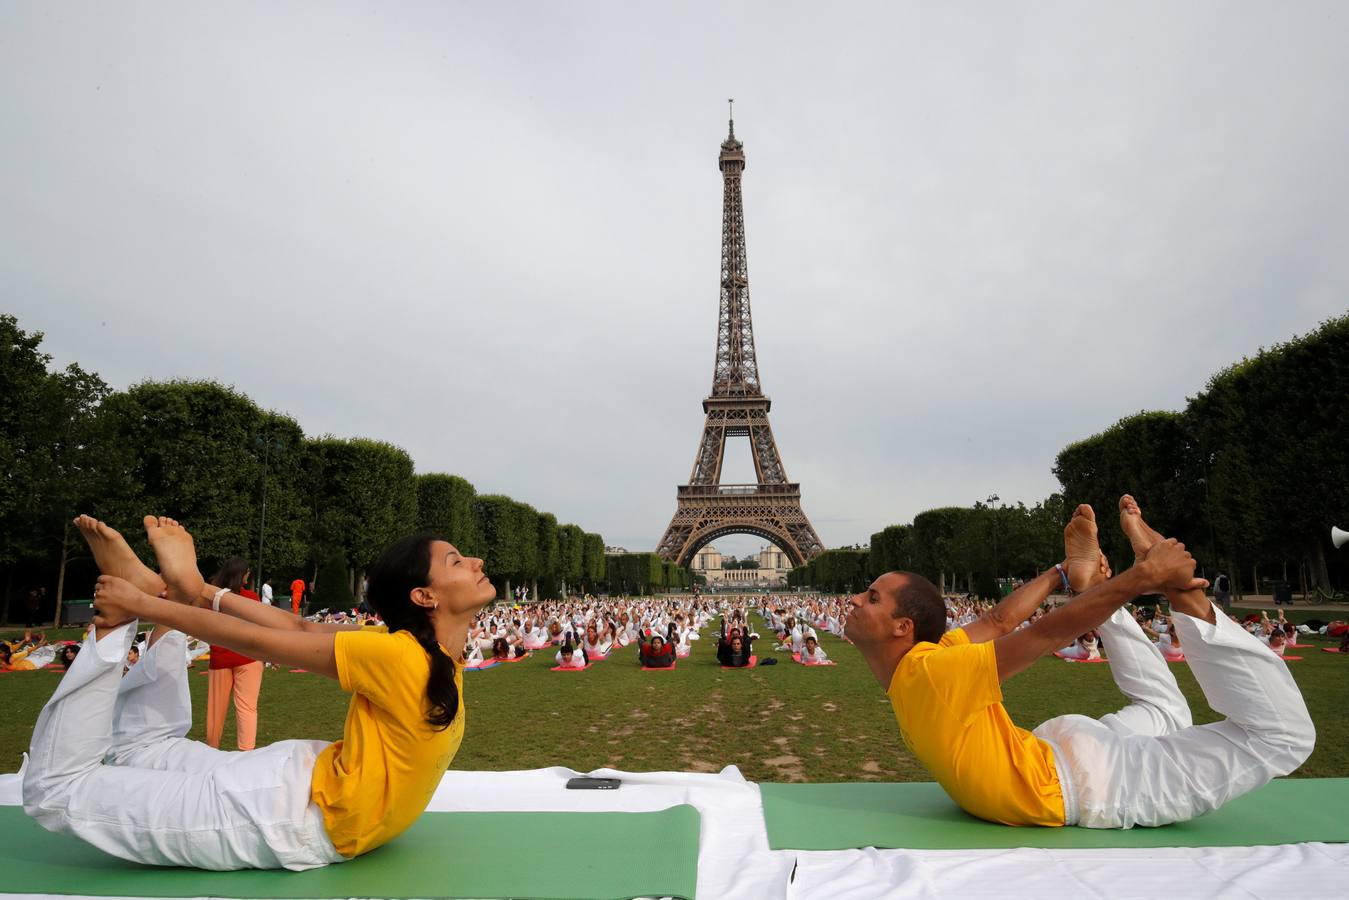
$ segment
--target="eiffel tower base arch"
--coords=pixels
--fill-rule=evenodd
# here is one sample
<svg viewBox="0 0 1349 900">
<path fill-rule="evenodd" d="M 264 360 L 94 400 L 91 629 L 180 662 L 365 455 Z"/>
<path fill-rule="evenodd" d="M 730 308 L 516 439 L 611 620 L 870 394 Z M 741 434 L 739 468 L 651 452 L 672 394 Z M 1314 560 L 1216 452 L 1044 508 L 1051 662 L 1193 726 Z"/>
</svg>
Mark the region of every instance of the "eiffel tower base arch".
<svg viewBox="0 0 1349 900">
<path fill-rule="evenodd" d="M 675 514 L 658 547 L 659 554 L 683 567 L 689 567 L 699 550 L 717 539 L 733 534 L 750 534 L 775 544 L 786 554 L 793 566 L 800 566 L 821 552 L 823 548 L 801 506 L 799 484 L 752 485 L 686 485 L 678 487 L 678 502 Z"/>
</svg>

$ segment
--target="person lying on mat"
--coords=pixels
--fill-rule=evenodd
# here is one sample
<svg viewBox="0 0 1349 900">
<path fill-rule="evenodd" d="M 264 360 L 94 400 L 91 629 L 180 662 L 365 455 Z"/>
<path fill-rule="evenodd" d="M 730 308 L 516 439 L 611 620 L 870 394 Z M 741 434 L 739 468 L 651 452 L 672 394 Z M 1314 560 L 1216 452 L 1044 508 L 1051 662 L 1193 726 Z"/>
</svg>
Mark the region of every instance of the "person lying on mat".
<svg viewBox="0 0 1349 900">
<path fill-rule="evenodd" d="M 1164 658 L 1171 662 L 1183 659 L 1184 655 L 1180 636 L 1176 631 L 1170 616 L 1166 617 L 1164 630 L 1158 634 L 1155 643 Z"/>
<path fill-rule="evenodd" d="M 717 657 L 720 665 L 730 668 L 747 667 L 750 663 L 752 655 L 752 645 L 740 634 L 738 629 L 732 628 L 729 641 L 719 644 L 717 651 Z"/>
<path fill-rule="evenodd" d="M 144 566 L 114 529 L 83 515 L 76 522 L 102 572 L 94 592 L 94 620 L 83 647 L 37 720 L 22 785 L 24 810 L 48 830 L 74 835 L 114 856 L 140 863 L 211 869 L 309 869 L 354 858 L 397 837 L 421 815 L 460 746 L 464 731 L 461 667 L 448 648 L 463 648 L 472 617 L 496 596 L 479 559 L 462 556 L 449 542 L 428 533 L 405 537 L 391 544 L 370 569 L 366 602 L 384 619 L 385 627 L 368 629 L 311 622 L 206 585 L 198 569 L 191 535 L 173 519 L 147 517 L 144 524 L 163 577 Z M 184 652 L 184 631 L 249 656 L 335 678 L 352 695 L 341 741 L 288 740 L 250 751 L 224 752 L 184 737 L 192 721 Z M 122 679 L 122 666 L 139 618 L 159 623 L 141 661 Z"/>
<path fill-rule="evenodd" d="M 558 667 L 563 668 L 585 668 L 587 662 L 583 654 L 575 652 L 571 644 L 564 644 L 555 656 L 555 660 Z"/>
<path fill-rule="evenodd" d="M 1074 643 L 1057 651 L 1057 655 L 1065 659 L 1082 660 L 1091 660 L 1101 658 L 1099 637 L 1096 632 L 1092 630 L 1078 637 Z"/>
<path fill-rule="evenodd" d="M 716 653 L 720 665 L 730 667 L 743 667 L 748 665 L 753 652 L 752 641 L 756 635 L 747 635 L 740 625 L 728 623 L 728 618 L 733 622 L 741 622 L 739 617 L 731 618 L 723 615 Z"/>
<path fill-rule="evenodd" d="M 668 643 L 660 634 L 651 637 L 650 641 L 641 646 L 639 656 L 641 666 L 648 668 L 664 668 L 674 666 L 676 658 L 675 647 Z"/>
<path fill-rule="evenodd" d="M 512 647 L 506 637 L 498 637 L 493 640 L 492 651 L 492 659 L 499 661 L 503 661 L 512 659 L 519 655 L 523 655 L 525 651 L 519 647 Z"/>
<path fill-rule="evenodd" d="M 606 636 L 602 636 L 596 624 L 590 622 L 586 627 L 584 636 L 582 640 L 582 651 L 587 660 L 598 659 L 605 659 L 612 648 L 612 643 Z"/>
<path fill-rule="evenodd" d="M 1192 819 L 1299 767 L 1312 752 L 1316 734 L 1303 699 L 1283 660 L 1216 609 L 1202 592 L 1207 583 L 1194 577 L 1195 561 L 1180 542 L 1162 537 L 1146 525 L 1136 502 L 1127 494 L 1120 500 L 1120 521 L 1137 557 L 1134 566 L 1113 579 L 1098 544 L 1092 508 L 1079 505 L 1065 531 L 1066 562 L 1025 585 L 969 626 L 942 634 L 945 620 L 943 600 L 929 581 L 913 573 L 888 572 L 851 599 L 846 631 L 889 696 L 903 740 L 957 804 L 975 816 L 1004 824 L 1109 828 L 1160 825 Z M 1015 726 L 1003 706 L 1001 684 L 1031 666 L 1038 658 L 1091 628 L 1098 628 L 1107 647 L 1113 679 L 1130 704 L 1098 720 L 1072 714 L 1050 719 L 1030 733 Z M 1165 591 L 1190 666 L 1210 706 L 1228 719 L 1197 727 L 1168 665 L 1123 606 L 1137 595 Z M 1014 628 L 1060 583 L 1082 593 L 1025 628 Z"/>
<path fill-rule="evenodd" d="M 824 650 L 818 644 L 817 638 L 812 635 L 805 638 L 802 651 L 799 658 L 800 663 L 811 665 L 816 665 L 828 662 L 828 657 Z"/>
</svg>

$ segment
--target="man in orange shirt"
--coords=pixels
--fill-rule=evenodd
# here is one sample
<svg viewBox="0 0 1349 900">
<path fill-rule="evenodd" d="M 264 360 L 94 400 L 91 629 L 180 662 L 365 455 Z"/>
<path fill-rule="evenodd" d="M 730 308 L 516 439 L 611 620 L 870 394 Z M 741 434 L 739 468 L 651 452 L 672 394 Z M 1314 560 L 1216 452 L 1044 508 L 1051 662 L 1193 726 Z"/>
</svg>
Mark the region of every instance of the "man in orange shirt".
<svg viewBox="0 0 1349 900">
<path fill-rule="evenodd" d="M 973 815 L 1003 824 L 1119 828 L 1160 825 L 1192 819 L 1297 768 L 1311 753 L 1316 735 L 1303 699 L 1284 662 L 1215 608 L 1202 593 L 1208 582 L 1194 578 L 1195 561 L 1177 541 L 1163 538 L 1146 525 L 1136 502 L 1128 494 L 1120 500 L 1120 520 L 1137 556 L 1135 565 L 1115 578 L 1097 544 L 1094 512 L 1080 505 L 1065 531 L 1066 560 L 1019 589 L 975 622 L 946 633 L 946 604 L 928 580 L 910 573 L 888 572 L 851 600 L 845 629 L 888 694 L 905 744 L 958 804 Z M 1097 721 L 1081 715 L 1059 716 L 1028 732 L 1014 725 L 1002 704 L 1001 683 L 1093 628 L 1100 632 L 1117 686 L 1131 703 Z M 1211 707 L 1228 720 L 1194 727 L 1187 704 L 1164 660 L 1123 606 L 1138 595 L 1165 591 L 1190 665 Z M 1019 627 L 1059 584 L 1084 593 L 1025 627 Z"/>
<path fill-rule="evenodd" d="M 301 610 L 301 606 L 305 585 L 303 579 L 297 578 L 290 585 L 292 597 L 292 610 L 293 614 L 298 616 Z"/>
</svg>

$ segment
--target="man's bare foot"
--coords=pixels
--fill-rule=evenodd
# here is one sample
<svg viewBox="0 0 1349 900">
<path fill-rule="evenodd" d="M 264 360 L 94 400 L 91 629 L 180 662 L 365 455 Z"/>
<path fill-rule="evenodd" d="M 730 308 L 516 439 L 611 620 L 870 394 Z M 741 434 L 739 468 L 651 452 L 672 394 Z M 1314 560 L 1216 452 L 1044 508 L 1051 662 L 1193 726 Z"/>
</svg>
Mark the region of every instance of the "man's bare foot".
<svg viewBox="0 0 1349 900">
<path fill-rule="evenodd" d="M 1088 504 L 1082 504 L 1077 507 L 1064 532 L 1065 551 L 1069 583 L 1073 591 L 1081 592 L 1105 580 L 1094 512 Z"/>
<path fill-rule="evenodd" d="M 169 599 L 190 605 L 195 605 L 204 585 L 204 580 L 197 566 L 194 543 L 189 532 L 176 521 L 167 517 L 145 516 L 144 523 L 147 534 L 167 586 Z"/>
<path fill-rule="evenodd" d="M 81 515 L 75 518 L 74 522 L 90 549 L 100 572 L 121 578 L 129 582 L 142 592 L 157 596 L 165 590 L 164 580 L 139 559 L 121 534 L 110 526 L 87 515 Z"/>
<path fill-rule="evenodd" d="M 1141 560 L 1154 545 L 1164 539 L 1162 535 L 1154 530 L 1143 520 L 1140 507 L 1132 495 L 1126 494 L 1120 497 L 1119 505 L 1121 529 L 1129 539 L 1137 561 Z"/>
</svg>

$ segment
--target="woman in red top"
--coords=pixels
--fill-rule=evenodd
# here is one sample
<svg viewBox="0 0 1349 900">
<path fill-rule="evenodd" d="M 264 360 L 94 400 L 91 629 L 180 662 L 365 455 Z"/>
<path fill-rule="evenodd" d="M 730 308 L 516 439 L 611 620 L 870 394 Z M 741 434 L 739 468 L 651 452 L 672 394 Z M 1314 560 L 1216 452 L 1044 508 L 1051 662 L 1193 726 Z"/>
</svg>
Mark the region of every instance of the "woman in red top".
<svg viewBox="0 0 1349 900">
<path fill-rule="evenodd" d="M 206 728 L 206 741 L 210 747 L 219 748 L 231 696 L 235 707 L 237 747 L 240 751 L 255 749 L 257 725 L 257 703 L 262 682 L 264 663 L 247 657 L 221 646 L 212 644 L 210 650 Z M 259 595 L 245 587 L 251 574 L 246 561 L 237 557 L 227 560 L 210 580 L 210 584 L 251 600 L 260 602 Z"/>
<path fill-rule="evenodd" d="M 676 656 L 674 646 L 666 642 L 664 638 L 657 634 L 652 636 L 649 642 L 640 646 L 639 655 L 641 665 L 647 668 L 662 668 L 671 667 L 675 664 Z"/>
</svg>

